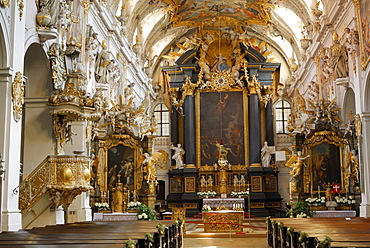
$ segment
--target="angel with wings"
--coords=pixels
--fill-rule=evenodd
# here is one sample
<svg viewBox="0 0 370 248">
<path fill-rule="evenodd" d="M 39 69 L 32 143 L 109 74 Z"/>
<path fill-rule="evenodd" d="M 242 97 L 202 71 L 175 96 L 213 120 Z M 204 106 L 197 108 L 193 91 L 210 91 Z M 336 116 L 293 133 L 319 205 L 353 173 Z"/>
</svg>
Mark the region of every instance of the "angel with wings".
<svg viewBox="0 0 370 248">
<path fill-rule="evenodd" d="M 290 173 L 290 175 L 292 179 L 295 178 L 300 175 L 303 167 L 304 161 L 306 159 L 311 156 L 309 155 L 308 155 L 304 157 L 301 155 L 301 151 L 298 151 L 298 153 L 293 155 L 288 161 L 286 164 L 286 166 L 291 168 Z"/>
</svg>

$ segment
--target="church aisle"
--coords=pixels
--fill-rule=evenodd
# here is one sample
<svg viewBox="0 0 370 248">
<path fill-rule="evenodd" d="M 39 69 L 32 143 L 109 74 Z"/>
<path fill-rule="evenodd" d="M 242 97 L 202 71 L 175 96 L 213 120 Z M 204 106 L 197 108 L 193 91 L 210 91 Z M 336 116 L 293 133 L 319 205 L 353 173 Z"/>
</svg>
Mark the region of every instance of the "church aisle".
<svg viewBox="0 0 370 248">
<path fill-rule="evenodd" d="M 249 248 L 247 247 L 256 248 L 263 248 L 267 247 L 266 230 L 266 223 L 264 218 L 252 218 L 250 224 L 251 222 L 251 229 L 246 226 L 243 229 L 243 233 L 238 234 L 232 233 L 204 233 L 204 226 L 201 220 L 194 220 L 188 219 L 186 226 L 186 233 L 184 236 L 184 248 Z M 249 220 L 244 220 L 242 224 L 248 225 Z M 252 231 L 251 233 L 247 233 L 248 231 Z"/>
<path fill-rule="evenodd" d="M 263 248 L 267 247 L 267 243 L 266 238 L 230 238 L 232 239 L 226 238 L 184 238 L 184 248 L 231 248 L 229 247 L 236 248 L 246 248 L 250 247 L 257 248 Z"/>
</svg>

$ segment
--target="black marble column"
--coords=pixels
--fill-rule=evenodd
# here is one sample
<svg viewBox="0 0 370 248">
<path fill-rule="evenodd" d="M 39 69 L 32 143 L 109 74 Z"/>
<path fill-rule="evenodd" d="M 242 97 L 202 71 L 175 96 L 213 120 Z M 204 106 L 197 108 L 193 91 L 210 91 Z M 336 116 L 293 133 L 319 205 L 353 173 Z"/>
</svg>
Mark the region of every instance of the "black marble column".
<svg viewBox="0 0 370 248">
<path fill-rule="evenodd" d="M 171 121 L 171 142 L 173 142 L 173 145 L 176 147 L 179 141 L 179 132 L 178 128 L 179 124 L 179 119 L 177 110 L 173 107 L 172 106 Z M 171 160 L 171 166 L 176 164 L 175 163 L 175 162 L 172 158 Z M 171 154 L 171 158 L 172 156 L 174 154 Z"/>
<path fill-rule="evenodd" d="M 266 141 L 267 141 L 269 146 L 274 146 L 274 137 L 273 120 L 272 105 L 271 101 L 269 101 L 266 107 L 265 115 L 265 119 Z"/>
<path fill-rule="evenodd" d="M 191 164 L 195 165 L 196 149 L 196 144 L 195 137 L 196 139 L 195 106 L 195 98 L 192 96 L 187 96 L 183 105 L 184 115 L 184 138 L 185 160 L 185 164 Z"/>
<path fill-rule="evenodd" d="M 249 133 L 249 150 L 250 164 L 256 163 L 260 163 L 261 161 L 260 157 L 261 151 L 261 130 L 260 109 L 260 105 L 259 100 L 257 94 L 251 94 L 248 98 L 248 111 L 249 117 L 248 115 Z"/>
</svg>

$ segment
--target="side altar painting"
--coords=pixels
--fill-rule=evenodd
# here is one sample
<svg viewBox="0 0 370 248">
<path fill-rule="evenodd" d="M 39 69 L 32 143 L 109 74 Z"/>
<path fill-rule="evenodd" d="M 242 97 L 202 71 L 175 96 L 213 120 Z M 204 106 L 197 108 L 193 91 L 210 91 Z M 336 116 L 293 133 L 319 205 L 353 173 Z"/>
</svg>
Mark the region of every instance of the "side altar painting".
<svg viewBox="0 0 370 248">
<path fill-rule="evenodd" d="M 129 147 L 121 145 L 113 147 L 108 150 L 108 175 L 107 173 L 108 188 L 114 188 L 119 181 L 124 185 L 128 187 L 133 186 L 134 182 L 134 150 Z"/>
<path fill-rule="evenodd" d="M 229 162 L 234 165 L 240 164 L 245 166 L 245 129 L 245 117 L 244 111 L 245 107 L 243 101 L 243 91 L 235 91 L 233 92 L 201 92 L 199 102 L 200 109 L 199 118 L 199 141 L 196 143 L 200 145 L 197 149 L 199 161 L 198 162 L 199 165 L 212 165 L 217 162 L 219 155 L 219 145 L 223 144 Z"/>
<path fill-rule="evenodd" d="M 323 143 L 314 146 L 311 151 L 312 155 L 311 157 L 312 159 L 312 185 L 313 189 L 319 189 L 319 187 L 324 190 L 325 185 L 332 184 L 338 184 L 342 185 L 341 168 L 341 155 L 340 148 L 336 145 L 328 143 Z"/>
<path fill-rule="evenodd" d="M 323 99 L 313 102 L 304 99 L 297 91 L 296 99 L 299 99 L 299 108 L 293 114 L 299 115 L 303 117 L 300 122 L 291 121 L 288 127 L 292 133 L 295 151 L 291 158 L 287 161 L 286 166 L 290 168 L 290 187 L 291 193 L 298 193 L 301 195 L 326 195 L 327 200 L 333 198 L 329 195 L 336 193 L 342 193 L 353 195 L 360 194 L 359 155 L 359 138 L 361 135 L 361 121 L 358 115 L 350 114 L 348 123 L 343 124 L 337 113 L 340 109 L 336 105 L 336 99 L 330 100 Z M 339 128 L 345 125 L 345 129 Z"/>
</svg>

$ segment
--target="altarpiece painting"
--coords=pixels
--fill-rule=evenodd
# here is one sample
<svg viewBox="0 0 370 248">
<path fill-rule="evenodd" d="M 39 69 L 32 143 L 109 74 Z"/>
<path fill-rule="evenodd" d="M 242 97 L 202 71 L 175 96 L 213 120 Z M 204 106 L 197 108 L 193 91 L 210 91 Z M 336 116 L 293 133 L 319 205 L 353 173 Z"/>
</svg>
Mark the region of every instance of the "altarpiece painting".
<svg viewBox="0 0 370 248">
<path fill-rule="evenodd" d="M 117 182 L 121 182 L 124 185 L 129 187 L 129 186 L 133 185 L 134 181 L 134 150 L 129 147 L 121 145 L 113 147 L 108 150 L 108 179 L 107 177 L 108 183 L 108 188 L 114 188 Z"/>
<path fill-rule="evenodd" d="M 327 143 L 322 143 L 313 147 L 311 151 L 312 155 L 312 177 L 313 189 L 318 189 L 319 187 L 324 190 L 324 185 L 328 185 L 328 183 L 333 184 L 342 184 L 341 173 L 341 161 L 340 156 L 341 152 L 339 147 L 333 144 Z"/>
<path fill-rule="evenodd" d="M 237 165 L 237 164 L 246 165 L 245 137 L 246 131 L 245 132 L 246 121 L 245 112 L 246 104 L 244 100 L 246 97 L 244 91 L 230 91 L 228 92 L 200 92 L 198 102 L 198 139 L 197 143 L 198 165 L 212 165 L 217 162 L 218 157 L 219 155 L 218 146 L 221 142 L 227 150 L 227 158 L 230 164 Z"/>
</svg>

